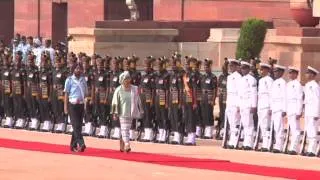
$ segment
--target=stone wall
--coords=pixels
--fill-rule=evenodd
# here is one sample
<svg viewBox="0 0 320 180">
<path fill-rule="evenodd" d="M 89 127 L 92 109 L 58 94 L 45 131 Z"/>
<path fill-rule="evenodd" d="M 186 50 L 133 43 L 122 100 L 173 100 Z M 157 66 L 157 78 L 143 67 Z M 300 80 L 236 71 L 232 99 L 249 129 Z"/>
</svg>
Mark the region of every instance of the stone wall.
<svg viewBox="0 0 320 180">
<path fill-rule="evenodd" d="M 278 19 L 292 19 L 290 12 L 289 5 L 289 0 L 154 0 L 154 20 L 183 20 L 204 20 L 235 20 L 233 21 L 243 20 L 251 17 L 255 17 L 267 20 Z"/>
<path fill-rule="evenodd" d="M 4 40 L 6 43 L 10 43 L 11 38 L 12 39 L 14 31 L 14 0 L 1 0 L 0 3 L 0 39 Z"/>
</svg>

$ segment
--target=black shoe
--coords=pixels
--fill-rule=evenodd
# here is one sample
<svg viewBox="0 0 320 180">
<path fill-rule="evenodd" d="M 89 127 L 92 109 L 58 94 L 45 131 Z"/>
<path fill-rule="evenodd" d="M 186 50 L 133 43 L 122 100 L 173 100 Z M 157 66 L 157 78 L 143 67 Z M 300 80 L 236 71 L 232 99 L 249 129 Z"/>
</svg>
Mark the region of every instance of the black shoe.
<svg viewBox="0 0 320 180">
<path fill-rule="evenodd" d="M 252 150 L 252 148 L 248 146 L 244 146 L 243 149 L 243 150 L 247 151 Z"/>
<path fill-rule="evenodd" d="M 228 149 L 234 149 L 236 148 L 232 145 L 228 145 L 227 148 Z"/>
<path fill-rule="evenodd" d="M 131 152 L 131 148 L 127 148 L 129 149 L 125 149 L 125 151 L 126 153 Z"/>
<path fill-rule="evenodd" d="M 185 146 L 196 146 L 196 144 L 194 143 L 184 143 Z"/>
<path fill-rule="evenodd" d="M 314 153 L 308 152 L 306 155 L 309 157 L 315 157 L 316 155 Z"/>
<path fill-rule="evenodd" d="M 70 147 L 70 150 L 73 152 L 79 152 L 78 148 L 76 147 Z"/>
<path fill-rule="evenodd" d="M 272 152 L 275 153 L 281 153 L 281 151 L 277 149 L 273 149 Z"/>
<path fill-rule="evenodd" d="M 266 148 L 261 148 L 261 152 L 267 152 L 270 151 Z"/>
<path fill-rule="evenodd" d="M 175 141 L 171 141 L 170 144 L 174 145 L 178 145 L 179 143 Z"/>
<path fill-rule="evenodd" d="M 213 137 L 210 137 L 204 136 L 203 139 L 213 139 Z"/>
<path fill-rule="evenodd" d="M 291 155 L 297 155 L 297 152 L 293 151 L 288 151 L 288 154 Z"/>
<path fill-rule="evenodd" d="M 86 147 L 87 146 L 84 145 L 80 146 L 79 150 L 80 152 L 84 152 L 86 148 Z"/>
</svg>

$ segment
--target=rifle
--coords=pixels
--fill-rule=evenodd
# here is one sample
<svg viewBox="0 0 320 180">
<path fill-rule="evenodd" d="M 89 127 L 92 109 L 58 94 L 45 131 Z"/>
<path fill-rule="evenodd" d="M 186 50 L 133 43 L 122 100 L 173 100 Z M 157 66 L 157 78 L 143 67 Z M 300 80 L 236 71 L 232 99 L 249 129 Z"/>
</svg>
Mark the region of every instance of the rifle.
<svg viewBox="0 0 320 180">
<path fill-rule="evenodd" d="M 288 128 L 286 132 L 286 134 L 284 146 L 282 152 L 287 153 L 288 153 L 288 147 L 290 139 L 290 137 L 291 129 L 289 125 Z"/>
</svg>

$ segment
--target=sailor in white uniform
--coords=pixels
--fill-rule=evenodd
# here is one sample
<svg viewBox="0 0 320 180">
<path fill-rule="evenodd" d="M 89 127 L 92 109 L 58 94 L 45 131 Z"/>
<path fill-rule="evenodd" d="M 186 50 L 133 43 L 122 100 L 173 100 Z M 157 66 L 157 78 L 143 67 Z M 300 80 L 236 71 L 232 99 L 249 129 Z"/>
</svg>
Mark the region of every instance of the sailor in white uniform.
<svg viewBox="0 0 320 180">
<path fill-rule="evenodd" d="M 297 148 L 301 138 L 300 135 L 300 119 L 302 114 L 303 104 L 303 88 L 301 84 L 297 79 L 299 73 L 299 69 L 292 67 L 288 67 L 290 81 L 287 83 L 286 90 L 286 111 L 288 122 L 289 127 L 292 135 L 291 137 L 291 141 L 289 149 L 288 154 L 295 155 L 296 155 L 298 150 Z"/>
<path fill-rule="evenodd" d="M 273 124 L 273 129 L 275 133 L 275 138 L 276 142 L 274 147 L 273 150 L 274 153 L 278 153 L 282 152 L 283 147 L 284 143 L 284 118 L 286 115 L 286 82 L 282 77 L 285 71 L 286 67 L 277 64 L 275 65 L 274 66 L 274 73 L 275 79 L 272 85 L 271 92 L 271 112 L 272 110 L 271 120 Z"/>
<path fill-rule="evenodd" d="M 304 100 L 305 108 L 304 110 L 305 122 L 304 130 L 307 132 L 308 145 L 306 156 L 315 156 L 316 154 L 316 150 L 318 143 L 318 139 L 317 135 L 319 123 L 320 109 L 320 89 L 319 84 L 315 81 L 315 77 L 319 74 L 319 71 L 312 67 L 308 66 L 306 75 L 307 81 L 307 82 L 304 89 L 305 96 Z"/>
</svg>

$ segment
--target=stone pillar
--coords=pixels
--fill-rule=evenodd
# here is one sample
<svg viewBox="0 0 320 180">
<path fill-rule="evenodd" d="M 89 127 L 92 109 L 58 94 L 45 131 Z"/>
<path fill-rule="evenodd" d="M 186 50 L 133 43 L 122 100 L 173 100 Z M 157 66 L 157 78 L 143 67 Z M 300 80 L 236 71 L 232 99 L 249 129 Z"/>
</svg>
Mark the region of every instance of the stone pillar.
<svg viewBox="0 0 320 180">
<path fill-rule="evenodd" d="M 12 38 L 14 33 L 14 0 L 4 0 L 0 1 L 0 39 L 3 40 L 8 44 Z"/>
</svg>

